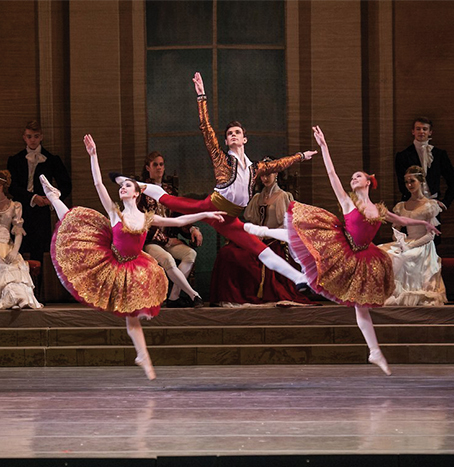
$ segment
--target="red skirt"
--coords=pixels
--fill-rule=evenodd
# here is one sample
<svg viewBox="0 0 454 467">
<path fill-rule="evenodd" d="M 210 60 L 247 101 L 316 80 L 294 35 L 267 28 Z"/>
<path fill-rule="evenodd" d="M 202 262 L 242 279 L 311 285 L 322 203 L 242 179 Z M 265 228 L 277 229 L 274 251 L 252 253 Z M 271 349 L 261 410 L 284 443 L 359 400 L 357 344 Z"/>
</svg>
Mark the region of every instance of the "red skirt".
<svg viewBox="0 0 454 467">
<path fill-rule="evenodd" d="M 141 250 L 135 259 L 119 263 L 112 250 L 112 230 L 109 220 L 98 212 L 87 208 L 77 207 L 70 210 L 57 225 L 53 235 L 51 246 L 51 257 L 59 279 L 66 288 L 79 302 L 101 311 L 108 311 L 121 316 L 133 316 L 151 318 L 159 313 L 161 304 L 166 298 L 168 283 L 164 270 L 157 264 L 156 260 Z"/>
<path fill-rule="evenodd" d="M 371 243 L 366 250 L 354 252 L 345 234 L 343 225 L 336 216 L 325 210 L 314 206 L 297 203 L 291 203 L 287 215 L 287 226 L 289 234 L 289 243 L 293 253 L 303 267 L 307 276 L 309 285 L 315 292 L 334 302 L 348 306 L 381 307 L 394 290 L 394 279 L 392 263 L 388 255 Z"/>
</svg>

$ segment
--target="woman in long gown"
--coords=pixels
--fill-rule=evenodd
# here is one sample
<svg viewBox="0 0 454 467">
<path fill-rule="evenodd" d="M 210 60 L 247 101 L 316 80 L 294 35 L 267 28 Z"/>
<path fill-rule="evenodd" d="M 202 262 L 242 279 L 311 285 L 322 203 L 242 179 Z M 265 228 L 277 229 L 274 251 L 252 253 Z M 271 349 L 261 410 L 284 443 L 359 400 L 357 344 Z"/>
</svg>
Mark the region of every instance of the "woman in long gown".
<svg viewBox="0 0 454 467">
<path fill-rule="evenodd" d="M 296 202 L 290 204 L 286 220 L 286 229 L 269 229 L 251 224 L 245 224 L 245 230 L 256 235 L 273 237 L 288 241 L 293 255 L 304 268 L 309 286 L 316 292 L 337 303 L 354 307 L 358 325 L 369 348 L 369 362 L 377 365 L 389 376 L 391 371 L 378 343 L 370 314 L 369 308 L 382 306 L 393 290 L 394 284 L 392 265 L 389 256 L 371 242 L 383 222 L 387 221 L 399 225 L 421 225 L 428 231 L 439 233 L 435 227 L 426 221 L 397 216 L 387 210 L 383 204 L 373 204 L 369 197 L 369 187 L 376 188 L 376 178 L 361 171 L 355 172 L 352 176 L 350 184 L 353 193 L 349 194 L 344 190 L 333 165 L 322 130 L 318 127 L 313 127 L 315 139 L 321 148 L 323 159 L 332 188 L 341 206 L 345 221 L 345 225 L 334 215 L 321 208 Z"/>
<path fill-rule="evenodd" d="M 23 228 L 22 207 L 21 203 L 11 200 L 8 192 L 8 188 L 11 183 L 11 176 L 9 170 L 2 170 L 0 173 L 0 309 L 15 308 L 28 308 L 37 309 L 44 306 L 38 302 L 34 295 L 34 285 L 29 272 L 29 267 L 19 252 L 23 236 L 26 234 Z"/>
<path fill-rule="evenodd" d="M 126 317 L 127 331 L 132 340 L 137 353 L 135 363 L 141 366 L 149 379 L 155 379 L 155 374 L 146 345 L 143 330 L 139 320 L 141 317 L 150 318 L 157 315 L 166 296 L 168 283 L 164 271 L 151 256 L 142 251 L 148 227 L 153 224 L 160 226 L 180 226 L 195 222 L 208 217 L 222 222 L 222 212 L 201 213 L 173 218 L 163 218 L 150 212 L 142 213 L 136 205 L 141 194 L 141 189 L 136 181 L 128 179 L 121 184 L 119 194 L 124 206 L 123 211 L 112 201 L 102 181 L 95 144 L 91 136 L 86 134 L 84 142 L 91 161 L 91 170 L 95 186 L 102 204 L 108 215 L 108 219 L 96 211 L 82 207 L 77 207 L 70 210 L 59 198 L 60 192 L 52 186 L 43 175 L 39 177 L 45 193 L 52 204 L 60 220 L 53 235 L 51 247 L 51 255 L 54 266 L 62 283 L 77 300 L 93 308 L 103 311 L 108 311 Z"/>
<path fill-rule="evenodd" d="M 426 306 L 442 306 L 447 300 L 445 287 L 441 273 L 441 259 L 437 254 L 434 242 L 434 232 L 429 232 L 421 225 L 407 227 L 408 235 L 395 230 L 395 242 L 379 245 L 391 258 L 394 272 L 395 288 L 391 296 L 385 301 L 385 305 Z M 422 168 L 418 166 L 410 166 L 405 173 L 405 184 L 411 195 L 410 200 L 399 202 L 392 210 L 398 215 L 425 220 L 435 226 L 440 224 L 436 217 L 442 210 L 437 201 L 424 196 L 422 189 L 425 179 Z"/>
</svg>

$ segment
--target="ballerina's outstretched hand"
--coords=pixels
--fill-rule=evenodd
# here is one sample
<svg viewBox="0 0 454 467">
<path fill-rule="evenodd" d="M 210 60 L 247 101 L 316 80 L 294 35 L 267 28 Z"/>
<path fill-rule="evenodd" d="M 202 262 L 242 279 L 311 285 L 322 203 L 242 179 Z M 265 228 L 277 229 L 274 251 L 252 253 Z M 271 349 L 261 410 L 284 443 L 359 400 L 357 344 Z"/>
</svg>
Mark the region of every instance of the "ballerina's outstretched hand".
<svg viewBox="0 0 454 467">
<path fill-rule="evenodd" d="M 218 221 L 220 222 L 224 222 L 225 219 L 224 219 L 223 215 L 226 215 L 227 213 L 223 211 L 213 211 L 211 212 L 206 212 L 206 216 L 205 217 L 209 219 L 213 219 Z"/>
<path fill-rule="evenodd" d="M 87 152 L 90 156 L 97 156 L 96 145 L 91 135 L 89 134 L 88 134 L 84 136 L 84 142 Z"/>
<path fill-rule="evenodd" d="M 320 146 L 324 146 L 328 145 L 326 143 L 325 137 L 320 127 L 318 125 L 313 127 L 312 128 L 314 132 L 314 137 L 319 145 Z"/>
</svg>

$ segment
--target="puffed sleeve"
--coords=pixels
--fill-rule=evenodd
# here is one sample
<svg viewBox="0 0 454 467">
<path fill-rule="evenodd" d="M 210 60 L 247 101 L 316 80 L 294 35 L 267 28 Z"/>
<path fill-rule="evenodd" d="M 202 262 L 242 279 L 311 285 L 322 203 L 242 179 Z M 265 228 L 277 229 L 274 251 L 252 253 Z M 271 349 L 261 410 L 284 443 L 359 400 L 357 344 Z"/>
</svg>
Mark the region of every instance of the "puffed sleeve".
<svg viewBox="0 0 454 467">
<path fill-rule="evenodd" d="M 284 223 L 285 213 L 287 212 L 290 202 L 294 201 L 294 199 L 293 195 L 289 192 L 285 192 L 283 191 L 281 196 L 278 199 L 275 205 L 276 209 L 276 220 L 281 227 Z"/>
<path fill-rule="evenodd" d="M 425 211 L 425 215 L 426 215 L 425 219 L 433 225 L 436 226 L 440 225 L 440 223 L 436 216 L 438 216 L 442 211 L 441 207 L 439 205 L 436 200 L 431 200 L 426 204 L 427 208 Z"/>
<path fill-rule="evenodd" d="M 17 235 L 21 234 L 25 236 L 26 232 L 24 231 L 23 226 L 24 221 L 22 217 L 22 206 L 20 202 L 13 202 L 14 210 L 14 211 L 12 219 L 12 226 L 11 233 L 16 236 Z"/>
<path fill-rule="evenodd" d="M 400 216 L 402 215 L 402 211 L 404 207 L 405 202 L 399 202 L 394 206 L 393 211 L 395 214 Z"/>
</svg>

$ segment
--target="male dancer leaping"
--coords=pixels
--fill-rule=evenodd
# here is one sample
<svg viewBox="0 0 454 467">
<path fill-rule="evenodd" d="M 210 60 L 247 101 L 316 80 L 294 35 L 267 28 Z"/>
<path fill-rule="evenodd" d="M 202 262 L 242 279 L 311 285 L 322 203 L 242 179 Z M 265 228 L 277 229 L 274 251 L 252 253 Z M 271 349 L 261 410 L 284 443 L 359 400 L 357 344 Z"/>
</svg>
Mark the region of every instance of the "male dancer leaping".
<svg viewBox="0 0 454 467">
<path fill-rule="evenodd" d="M 246 131 L 239 121 L 229 122 L 225 131 L 225 142 L 229 149 L 227 154 L 220 147 L 215 133 L 210 124 L 203 81 L 200 73 L 196 73 L 193 79 L 197 96 L 200 126 L 205 142 L 206 147 L 212 160 L 216 181 L 216 186 L 213 193 L 204 200 L 198 200 L 168 195 L 161 187 L 147 183 L 144 193 L 175 212 L 186 214 L 208 211 L 225 211 L 228 215 L 224 216 L 224 223 L 209 219 L 203 221 L 213 226 L 222 235 L 243 248 L 253 253 L 269 268 L 285 276 L 295 283 L 299 291 L 306 289 L 306 276 L 301 272 L 295 269 L 282 258 L 275 253 L 261 241 L 244 230 L 244 224 L 237 218 L 252 197 L 254 184 L 261 175 L 283 171 L 296 162 L 310 160 L 317 151 L 308 151 L 269 162 L 251 162 L 245 153 L 244 146 L 247 142 Z M 120 183 L 126 178 L 117 174 L 111 174 L 111 178 Z"/>
</svg>

